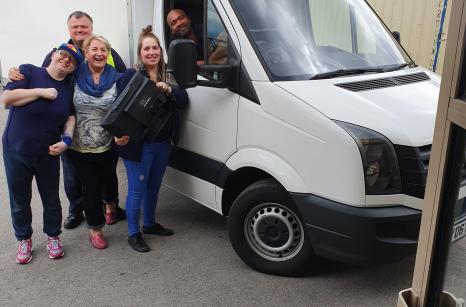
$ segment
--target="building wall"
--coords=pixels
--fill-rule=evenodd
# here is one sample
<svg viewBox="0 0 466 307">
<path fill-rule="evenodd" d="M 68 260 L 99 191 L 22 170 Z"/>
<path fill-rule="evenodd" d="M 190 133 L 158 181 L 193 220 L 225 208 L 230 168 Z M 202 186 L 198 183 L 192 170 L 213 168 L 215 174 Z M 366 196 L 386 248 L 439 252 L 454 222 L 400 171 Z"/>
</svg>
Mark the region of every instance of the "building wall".
<svg viewBox="0 0 466 307">
<path fill-rule="evenodd" d="M 448 6 L 443 19 L 443 28 L 440 37 L 440 45 L 437 44 L 439 32 L 442 25 L 442 14 L 444 10 L 444 5 L 453 0 L 367 0 L 381 18 L 387 25 L 391 31 L 399 31 L 401 35 L 401 43 L 416 63 L 420 65 L 440 73 L 443 66 L 443 59 L 445 43 L 447 38 L 449 15 L 449 6 Z"/>
<path fill-rule="evenodd" d="M 6 77 L 8 68 L 24 63 L 29 63 L 40 66 L 45 56 L 52 48 L 69 39 L 67 27 L 67 19 L 70 13 L 77 10 L 81 10 L 90 14 L 94 21 L 94 33 L 103 35 L 111 42 L 112 46 L 121 56 L 127 65 L 129 64 L 128 13 L 126 0 L 77 0 L 22 0 L 20 1 L 1 1 L 0 6 L 0 56 L 2 75 Z"/>
</svg>

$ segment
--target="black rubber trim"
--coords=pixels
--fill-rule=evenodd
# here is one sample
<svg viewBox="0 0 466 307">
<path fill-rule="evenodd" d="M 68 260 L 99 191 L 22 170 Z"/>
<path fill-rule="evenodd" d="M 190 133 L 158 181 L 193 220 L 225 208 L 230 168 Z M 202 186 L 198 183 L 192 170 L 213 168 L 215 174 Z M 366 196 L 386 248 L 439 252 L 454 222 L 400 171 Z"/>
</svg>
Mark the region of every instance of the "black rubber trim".
<svg viewBox="0 0 466 307">
<path fill-rule="evenodd" d="M 213 184 L 223 189 L 227 178 L 233 172 L 223 163 L 178 147 L 173 147 L 170 160 L 168 165 L 173 168 L 198 178 Z"/>
<path fill-rule="evenodd" d="M 363 265 L 386 263 L 397 261 L 411 254 L 415 253 L 421 218 L 421 211 L 401 206 L 374 208 L 353 207 L 310 194 L 290 193 L 299 210 L 304 222 L 315 253 L 320 256 L 335 260 L 354 264 Z"/>
<path fill-rule="evenodd" d="M 238 94 L 242 96 L 255 103 L 260 105 L 260 102 L 248 73 L 244 65 L 244 62 L 241 62 L 240 78 L 239 83 L 239 92 Z"/>
<path fill-rule="evenodd" d="M 231 87 L 230 86 L 229 90 L 247 99 L 256 104 L 260 105 L 260 102 L 253 85 L 251 80 L 248 74 L 243 62 L 241 60 L 241 65 L 239 70 L 238 79 L 235 84 Z"/>
</svg>

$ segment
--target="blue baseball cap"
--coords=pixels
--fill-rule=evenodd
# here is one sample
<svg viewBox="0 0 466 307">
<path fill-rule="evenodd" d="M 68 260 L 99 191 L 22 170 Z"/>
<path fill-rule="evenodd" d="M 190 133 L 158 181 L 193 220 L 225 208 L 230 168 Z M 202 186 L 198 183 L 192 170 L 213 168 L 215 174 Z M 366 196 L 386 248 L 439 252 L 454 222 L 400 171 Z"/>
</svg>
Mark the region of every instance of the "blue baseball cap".
<svg viewBox="0 0 466 307">
<path fill-rule="evenodd" d="M 78 65 L 82 63 L 83 61 L 83 57 L 81 52 L 79 48 L 73 44 L 63 43 L 56 49 L 59 50 L 63 50 L 70 54 L 76 61 Z"/>
</svg>

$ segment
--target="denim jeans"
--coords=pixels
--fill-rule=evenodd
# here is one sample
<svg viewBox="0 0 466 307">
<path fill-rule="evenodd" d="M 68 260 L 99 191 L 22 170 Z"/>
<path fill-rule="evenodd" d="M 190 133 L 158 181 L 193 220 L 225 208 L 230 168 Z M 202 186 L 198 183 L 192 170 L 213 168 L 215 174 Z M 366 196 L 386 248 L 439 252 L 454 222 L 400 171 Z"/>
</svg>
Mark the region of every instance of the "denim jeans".
<svg viewBox="0 0 466 307">
<path fill-rule="evenodd" d="M 126 202 L 126 209 L 129 237 L 140 232 L 139 222 L 141 210 L 141 203 L 144 211 L 144 226 L 149 227 L 155 225 L 155 211 L 159 192 L 162 180 L 169 160 L 171 149 L 169 141 L 160 143 L 144 143 L 141 162 L 136 162 L 124 159 L 125 166 L 128 180 L 128 190 Z"/>
<path fill-rule="evenodd" d="M 84 198 L 82 188 L 82 184 L 77 175 L 73 164 L 70 159 L 68 153 L 61 154 L 61 159 L 63 167 L 64 187 L 66 195 L 69 201 L 69 214 L 73 215 L 82 214 L 83 210 L 84 210 L 83 205 Z"/>
<path fill-rule="evenodd" d="M 3 148 L 3 156 L 10 201 L 11 215 L 13 226 L 17 240 L 24 240 L 30 238 L 33 232 L 31 224 L 32 220 L 31 202 L 32 192 L 32 182 L 34 176 L 42 202 L 43 208 L 43 232 L 51 237 L 58 236 L 61 232 L 62 210 L 59 198 L 59 181 L 60 165 L 58 156 L 42 155 L 33 155 L 35 156 L 23 155 Z"/>
</svg>

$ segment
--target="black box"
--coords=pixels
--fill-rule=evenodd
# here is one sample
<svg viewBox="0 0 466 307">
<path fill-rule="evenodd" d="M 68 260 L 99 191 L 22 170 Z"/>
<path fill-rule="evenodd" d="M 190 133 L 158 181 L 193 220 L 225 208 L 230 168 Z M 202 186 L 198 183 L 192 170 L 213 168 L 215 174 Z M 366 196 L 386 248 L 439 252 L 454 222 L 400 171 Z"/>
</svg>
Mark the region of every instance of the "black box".
<svg viewBox="0 0 466 307">
<path fill-rule="evenodd" d="M 115 136 L 120 137 L 126 135 L 135 140 L 140 141 L 153 141 L 166 123 L 171 115 L 167 97 L 156 87 L 155 83 L 146 77 L 141 72 L 136 72 L 127 85 L 118 97 L 113 105 L 106 115 L 101 119 L 101 126 Z"/>
</svg>

